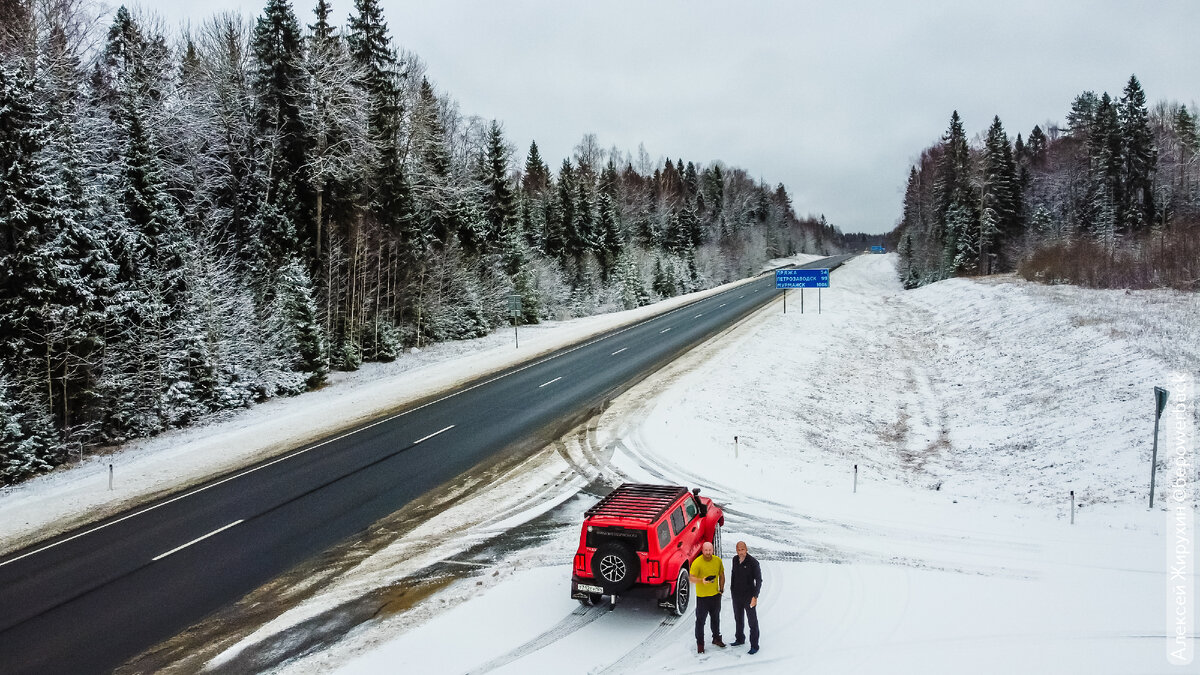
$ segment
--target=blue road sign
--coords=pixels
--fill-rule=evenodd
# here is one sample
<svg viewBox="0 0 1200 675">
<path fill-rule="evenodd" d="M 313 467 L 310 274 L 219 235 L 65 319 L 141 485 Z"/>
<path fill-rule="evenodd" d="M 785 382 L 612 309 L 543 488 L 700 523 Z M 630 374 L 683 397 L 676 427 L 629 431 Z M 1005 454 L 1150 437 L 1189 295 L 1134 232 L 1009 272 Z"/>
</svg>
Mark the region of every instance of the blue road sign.
<svg viewBox="0 0 1200 675">
<path fill-rule="evenodd" d="M 805 288 L 829 288 L 829 269 L 782 269 L 776 271 L 776 289 Z"/>
<path fill-rule="evenodd" d="M 882 246 L 872 246 L 871 249 L 872 253 L 884 253 L 885 251 L 884 247 Z"/>
</svg>

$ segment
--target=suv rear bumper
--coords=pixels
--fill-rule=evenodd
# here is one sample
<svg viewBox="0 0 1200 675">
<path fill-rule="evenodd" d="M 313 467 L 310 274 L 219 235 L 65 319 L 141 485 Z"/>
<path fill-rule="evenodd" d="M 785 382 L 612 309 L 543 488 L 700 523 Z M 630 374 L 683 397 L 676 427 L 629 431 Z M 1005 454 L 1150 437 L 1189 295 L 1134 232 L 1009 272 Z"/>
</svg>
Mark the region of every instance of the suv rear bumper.
<svg viewBox="0 0 1200 675">
<path fill-rule="evenodd" d="M 649 584 L 637 583 L 621 594 L 623 596 L 635 596 L 652 597 L 661 602 L 669 601 L 673 594 L 673 581 L 659 584 Z M 589 594 L 600 595 L 606 594 L 601 586 L 591 578 L 583 578 L 573 573 L 571 581 L 571 598 L 582 600 L 587 599 Z"/>
</svg>

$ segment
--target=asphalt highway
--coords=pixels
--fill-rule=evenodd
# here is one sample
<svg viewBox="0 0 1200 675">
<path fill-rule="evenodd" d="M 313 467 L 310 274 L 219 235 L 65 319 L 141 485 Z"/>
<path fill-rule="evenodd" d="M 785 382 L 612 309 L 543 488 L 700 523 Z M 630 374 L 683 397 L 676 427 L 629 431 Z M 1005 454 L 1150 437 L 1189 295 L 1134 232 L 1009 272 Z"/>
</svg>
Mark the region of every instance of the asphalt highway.
<svg viewBox="0 0 1200 675">
<path fill-rule="evenodd" d="M 295 565 L 356 534 L 425 493 L 525 439 L 563 434 L 583 414 L 778 296 L 772 274 L 483 379 L 430 402 L 63 535 L 0 558 L 0 673 L 103 673 L 237 599 Z M 802 266 L 809 268 L 835 267 L 851 256 L 836 256 Z"/>
</svg>

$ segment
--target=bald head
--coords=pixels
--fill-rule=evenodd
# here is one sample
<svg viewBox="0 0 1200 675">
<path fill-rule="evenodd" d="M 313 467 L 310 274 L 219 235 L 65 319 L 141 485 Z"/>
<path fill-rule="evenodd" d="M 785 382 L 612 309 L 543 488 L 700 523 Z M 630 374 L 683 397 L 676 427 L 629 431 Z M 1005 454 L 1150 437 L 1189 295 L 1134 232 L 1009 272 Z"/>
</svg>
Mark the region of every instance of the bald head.
<svg viewBox="0 0 1200 675">
<path fill-rule="evenodd" d="M 743 541 L 738 541 L 736 545 L 736 553 L 740 560 L 744 560 L 748 552 L 747 544 Z"/>
<path fill-rule="evenodd" d="M 706 560 L 711 558 L 714 552 L 714 545 L 710 542 L 705 542 L 702 547 L 702 553 Z"/>
</svg>

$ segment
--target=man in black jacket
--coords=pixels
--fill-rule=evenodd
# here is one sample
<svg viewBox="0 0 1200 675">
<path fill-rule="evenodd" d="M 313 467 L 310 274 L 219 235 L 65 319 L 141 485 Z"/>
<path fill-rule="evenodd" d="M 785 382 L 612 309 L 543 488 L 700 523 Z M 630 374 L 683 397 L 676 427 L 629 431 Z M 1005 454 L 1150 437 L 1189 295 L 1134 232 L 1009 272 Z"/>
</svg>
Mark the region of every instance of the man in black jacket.
<svg viewBox="0 0 1200 675">
<path fill-rule="evenodd" d="M 747 618 L 750 630 L 749 637 L 751 648 L 748 653 L 753 655 L 759 651 L 759 629 L 756 609 L 762 585 L 762 577 L 759 563 L 753 556 L 749 555 L 746 543 L 739 540 L 736 545 L 736 555 L 732 561 L 732 576 L 730 584 L 734 611 L 736 633 L 735 640 L 731 646 L 740 646 L 745 644 L 744 625 Z"/>
</svg>

